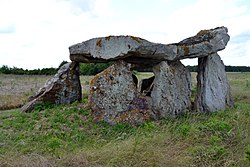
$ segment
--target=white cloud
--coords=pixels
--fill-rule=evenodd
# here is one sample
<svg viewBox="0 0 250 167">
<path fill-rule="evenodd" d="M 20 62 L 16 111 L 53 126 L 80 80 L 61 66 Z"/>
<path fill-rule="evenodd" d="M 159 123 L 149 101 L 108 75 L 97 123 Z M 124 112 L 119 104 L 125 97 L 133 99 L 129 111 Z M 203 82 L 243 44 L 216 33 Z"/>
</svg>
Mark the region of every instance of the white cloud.
<svg viewBox="0 0 250 167">
<path fill-rule="evenodd" d="M 242 35 L 250 32 L 250 26 L 247 22 L 250 18 L 249 6 L 243 0 L 239 6 L 237 0 L 198 0 L 186 1 L 183 4 L 172 0 L 147 1 L 137 0 L 130 1 L 94 0 L 45 0 L 41 1 L 27 0 L 0 0 L 0 40 L 0 66 L 4 64 L 26 68 L 41 68 L 45 67 L 58 66 L 62 60 L 69 60 L 68 46 L 95 37 L 111 35 L 130 35 L 139 36 L 154 42 L 168 43 L 177 42 L 183 39 L 194 35 L 201 29 L 206 29 L 224 25 L 228 27 L 231 40 L 225 50 L 220 53 L 223 57 L 225 64 L 238 65 L 249 65 L 249 61 L 246 60 L 249 52 L 249 40 L 245 38 L 239 41 L 233 40 Z M 132 6 L 134 3 L 141 6 Z"/>
<path fill-rule="evenodd" d="M 199 30 L 203 29 L 207 29 L 223 25 L 228 27 L 231 38 L 230 42 L 228 44 L 227 48 L 219 53 L 224 61 L 226 65 L 250 65 L 249 60 L 249 50 L 243 48 L 248 48 L 249 44 L 249 38 L 242 41 L 234 42 L 234 38 L 242 34 L 249 33 L 250 31 L 250 24 L 246 24 L 249 19 L 250 21 L 249 7 L 245 6 L 237 6 L 238 0 L 211 0 L 207 1 L 203 0 L 200 0 L 195 3 L 185 7 L 178 10 L 174 13 L 168 18 L 168 22 L 174 23 L 170 26 L 166 26 L 166 31 L 175 33 L 168 34 L 169 39 L 175 39 L 176 42 L 180 40 L 189 36 L 195 35 Z M 187 60 L 183 62 L 186 64 L 197 64 L 197 60 Z"/>
<path fill-rule="evenodd" d="M 237 1 L 233 0 L 199 0 L 195 3 L 189 5 L 176 11 L 170 16 L 169 16 L 167 21 L 165 22 L 172 23 L 167 25 L 166 26 L 166 31 L 173 31 L 178 33 L 176 34 L 172 33 L 172 38 L 176 38 L 176 36 L 182 39 L 184 35 L 191 35 L 198 32 L 199 30 L 212 28 L 224 25 L 228 27 L 230 30 L 232 25 L 226 25 L 226 23 L 230 23 L 233 19 L 237 19 L 239 15 L 245 12 L 246 11 L 246 7 L 236 7 Z M 234 27 L 231 28 L 234 29 Z"/>
<path fill-rule="evenodd" d="M 6 24 L 8 25 L 4 25 L 0 26 L 0 33 L 4 33 L 2 34 L 9 33 L 14 33 L 15 31 L 15 25 L 13 24 Z"/>
</svg>

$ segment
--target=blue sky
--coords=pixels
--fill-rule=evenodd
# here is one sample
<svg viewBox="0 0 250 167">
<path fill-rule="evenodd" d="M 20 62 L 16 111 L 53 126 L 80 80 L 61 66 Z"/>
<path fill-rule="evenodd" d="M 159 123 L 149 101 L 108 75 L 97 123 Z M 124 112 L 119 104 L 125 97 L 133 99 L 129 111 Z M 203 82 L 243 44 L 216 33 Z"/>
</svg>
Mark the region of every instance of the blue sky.
<svg viewBox="0 0 250 167">
<path fill-rule="evenodd" d="M 4 65 L 13 66 L 31 69 L 49 67 L 56 67 L 64 60 L 69 61 L 69 46 L 95 37 L 99 37 L 111 35 L 129 35 L 138 36 L 153 42 L 164 43 L 164 44 L 178 42 L 185 38 L 195 35 L 200 30 L 214 28 L 220 26 L 224 26 L 228 27 L 231 38 L 226 49 L 219 53 L 226 65 L 239 65 L 250 66 L 250 0 L 185 0 L 181 1 L 175 0 L 0 0 L 0 66 Z M 197 59 L 183 61 L 183 63 L 192 65 L 197 64 Z"/>
</svg>

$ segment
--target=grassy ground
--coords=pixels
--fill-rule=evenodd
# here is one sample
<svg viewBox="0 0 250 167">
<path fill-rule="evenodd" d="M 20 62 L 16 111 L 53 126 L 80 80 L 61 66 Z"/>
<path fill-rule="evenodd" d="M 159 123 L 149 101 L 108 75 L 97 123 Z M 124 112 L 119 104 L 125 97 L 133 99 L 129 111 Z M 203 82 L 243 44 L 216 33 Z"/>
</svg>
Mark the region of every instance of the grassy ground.
<svg viewBox="0 0 250 167">
<path fill-rule="evenodd" d="M 40 76 L 36 75 L 32 76 L 22 75 L 10 75 L 0 74 L 0 110 L 3 110 L 16 108 L 22 106 L 25 102 L 29 96 L 33 95 L 38 89 L 44 85 L 44 83 L 52 76 Z"/>
<path fill-rule="evenodd" d="M 233 96 L 234 96 L 235 101 L 242 102 L 250 103 L 250 73 L 228 73 L 228 77 L 231 87 Z"/>
<path fill-rule="evenodd" d="M 0 113 L 2 109 L 3 110 L 6 110 L 11 109 L 18 108 L 24 104 L 27 101 L 28 97 L 34 94 L 42 87 L 49 78 L 53 77 L 54 76 L 38 75 L 31 75 L 33 76 L 27 75 L 10 75 L 0 74 Z M 86 94 L 88 93 L 88 88 L 89 80 L 90 80 L 92 76 L 81 76 L 80 78 L 82 86 L 83 93 Z"/>
<path fill-rule="evenodd" d="M 250 166 L 250 89 L 248 81 L 250 78 L 250 73 L 230 73 L 228 74 L 236 104 L 234 108 L 229 109 L 210 114 L 198 114 L 192 113 L 181 115 L 175 119 L 171 118 L 147 122 L 139 126 L 132 126 L 124 124 L 119 124 L 111 127 L 104 123 L 97 123 L 93 121 L 86 106 L 86 99 L 81 103 L 75 103 L 71 105 L 61 106 L 44 105 L 37 107 L 35 112 L 31 113 L 20 113 L 19 110 L 5 111 L 0 113 L 0 166 Z M 82 78 L 82 84 L 86 86 L 89 82 Z M 196 74 L 193 74 L 193 80 Z"/>
</svg>

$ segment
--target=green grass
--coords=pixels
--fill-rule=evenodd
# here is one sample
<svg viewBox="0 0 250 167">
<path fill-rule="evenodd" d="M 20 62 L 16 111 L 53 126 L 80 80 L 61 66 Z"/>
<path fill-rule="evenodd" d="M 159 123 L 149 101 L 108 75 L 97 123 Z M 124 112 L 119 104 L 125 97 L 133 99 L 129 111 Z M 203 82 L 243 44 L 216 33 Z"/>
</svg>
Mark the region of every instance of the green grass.
<svg viewBox="0 0 250 167">
<path fill-rule="evenodd" d="M 150 77 L 154 76 L 153 72 L 138 72 L 134 71 L 134 73 L 138 79 L 139 81 L 146 78 L 150 78 Z"/>
<path fill-rule="evenodd" d="M 39 109 L 32 113 L 20 113 L 19 111 L 9 112 L 5 112 L 0 115 L 0 165 L 14 166 L 40 163 L 55 166 L 77 166 L 82 163 L 91 166 L 174 166 L 178 165 L 183 166 L 189 165 L 200 166 L 245 166 L 250 165 L 250 160 L 249 156 L 250 152 L 250 104 L 236 104 L 235 108 L 210 114 L 190 114 L 182 115 L 176 118 L 168 118 L 157 121 L 153 121 L 147 122 L 139 126 L 132 126 L 125 124 L 119 124 L 114 126 L 110 126 L 105 123 L 97 123 L 92 120 L 88 110 L 78 103 L 67 106 L 46 106 L 47 109 L 39 110 Z"/>
<path fill-rule="evenodd" d="M 236 101 L 250 103 L 250 73 L 227 73 L 228 77 L 231 87 L 233 96 Z"/>
<path fill-rule="evenodd" d="M 190 113 L 173 118 L 168 118 L 157 121 L 150 121 L 138 126 L 133 126 L 125 124 L 119 124 L 114 126 L 110 126 L 103 122 L 98 123 L 93 121 L 86 104 L 86 95 L 82 103 L 76 103 L 69 105 L 61 105 L 59 106 L 46 104 L 38 106 L 35 112 L 31 113 L 22 113 L 18 110 L 4 111 L 0 112 L 0 166 L 250 166 L 250 98 L 236 98 L 236 104 L 233 108 L 209 114 L 203 113 Z M 249 73 L 228 73 L 229 79 L 231 84 L 233 96 L 248 96 L 249 91 L 247 81 L 249 77 Z"/>
</svg>

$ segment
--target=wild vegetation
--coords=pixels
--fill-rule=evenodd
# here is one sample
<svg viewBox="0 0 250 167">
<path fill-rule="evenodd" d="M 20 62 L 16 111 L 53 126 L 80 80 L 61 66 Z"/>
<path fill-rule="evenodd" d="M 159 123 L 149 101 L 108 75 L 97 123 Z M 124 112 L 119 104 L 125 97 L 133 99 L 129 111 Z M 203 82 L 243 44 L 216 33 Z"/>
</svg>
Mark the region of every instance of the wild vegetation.
<svg viewBox="0 0 250 167">
<path fill-rule="evenodd" d="M 226 73 L 227 72 L 250 72 L 250 67 L 246 66 L 225 66 Z M 197 67 L 198 67 L 197 65 L 191 66 L 188 65 L 187 67 L 189 70 L 189 71 L 193 72 L 197 72 Z"/>
<path fill-rule="evenodd" d="M 7 74 L 24 75 L 54 75 L 62 65 L 63 65 L 68 62 L 66 61 L 62 61 L 59 66 L 58 68 L 52 68 L 54 67 L 48 68 L 36 69 L 30 70 L 21 68 L 13 67 L 9 67 L 6 65 L 2 65 L 4 66 L 0 67 L 0 74 Z M 80 66 L 80 74 L 83 75 L 94 75 L 102 71 L 108 67 L 109 67 L 111 63 L 100 63 L 96 64 L 92 63 L 81 63 Z"/>
<path fill-rule="evenodd" d="M 233 95 L 236 103 L 233 108 L 213 113 L 196 113 L 192 111 L 189 113 L 173 118 L 168 118 L 157 121 L 150 121 L 138 126 L 133 126 L 125 124 L 119 124 L 114 126 L 110 126 L 102 122 L 94 122 L 87 108 L 87 87 L 89 78 L 82 76 L 81 81 L 84 88 L 84 98 L 82 102 L 69 105 L 60 105 L 60 106 L 45 104 L 38 106 L 33 113 L 22 113 L 18 110 L 0 111 L 0 166 L 250 166 L 250 77 L 250 73 L 228 73 L 229 81 L 231 85 Z M 136 73 L 139 79 L 152 76 L 152 73 Z M 193 85 L 193 92 L 195 92 L 195 73 L 192 73 Z M 5 81 L 7 76 L 4 76 L 0 81 L 5 84 L 12 80 Z M 15 81 L 16 76 L 12 75 L 13 83 L 21 83 L 21 80 Z M 40 79 L 36 82 L 43 82 Z"/>
<path fill-rule="evenodd" d="M 1 67 L 0 68 L 0 74 L 6 74 L 25 75 L 54 75 L 62 65 L 63 65 L 68 62 L 66 61 L 62 61 L 58 67 L 59 68 L 52 68 L 54 67 L 49 68 L 35 69 L 31 70 L 15 67 L 10 67 L 6 65 L 4 65 Z M 110 63 L 81 63 L 80 66 L 80 74 L 83 75 L 94 75 L 102 71 L 108 67 L 112 64 L 112 62 Z M 250 67 L 246 66 L 225 66 L 226 73 L 227 72 L 250 72 Z M 146 67 L 140 68 L 139 67 L 134 70 L 141 72 L 152 72 L 152 68 L 144 68 Z M 192 72 L 197 72 L 197 66 L 187 66 L 188 70 Z"/>
<path fill-rule="evenodd" d="M 39 75 L 41 76 L 35 75 L 29 75 L 31 76 L 25 75 L 16 75 L 8 74 L 10 75 L 4 74 L 0 74 L 0 110 L 5 110 L 10 109 L 17 108 L 24 104 L 27 100 L 29 96 L 33 95 L 38 89 L 44 85 L 44 83 L 52 76 Z"/>
<path fill-rule="evenodd" d="M 45 83 L 45 82 L 53 76 L 49 75 L 14 75 L 10 74 L 8 75 L 4 74 L 0 74 L 0 113 L 2 109 L 3 110 L 13 109 L 17 108 L 21 106 L 27 101 L 28 97 L 35 94 Z M 92 76 L 81 76 L 80 79 L 81 80 L 83 93 L 86 94 L 88 93 L 88 87 L 89 81 Z"/>
</svg>

